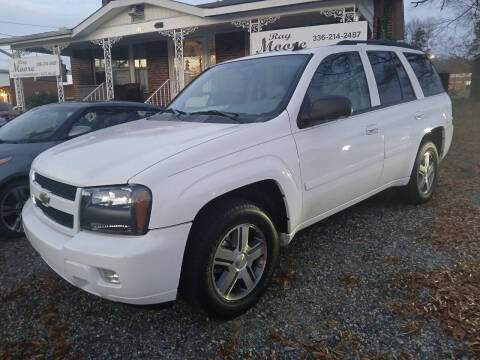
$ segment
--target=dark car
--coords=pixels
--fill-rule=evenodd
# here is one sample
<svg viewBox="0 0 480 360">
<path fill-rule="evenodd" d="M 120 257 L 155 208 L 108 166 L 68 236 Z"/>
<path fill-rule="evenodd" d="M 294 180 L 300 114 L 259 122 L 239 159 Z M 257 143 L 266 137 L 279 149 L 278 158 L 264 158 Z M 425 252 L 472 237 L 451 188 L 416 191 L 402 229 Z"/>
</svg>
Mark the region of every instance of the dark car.
<svg viewBox="0 0 480 360">
<path fill-rule="evenodd" d="M 9 104 L 4 102 L 0 102 L 0 127 L 4 125 L 8 122 L 9 118 L 9 113 L 12 109 L 12 106 Z"/>
<path fill-rule="evenodd" d="M 161 108 L 148 104 L 123 102 L 87 103 L 73 103 L 51 104 L 32 109 L 21 115 L 0 128 L 0 233 L 5 236 L 11 237 L 23 234 L 21 212 L 23 205 L 29 196 L 28 176 L 32 161 L 42 152 L 62 142 L 93 131 L 151 116 L 159 112 Z"/>
</svg>

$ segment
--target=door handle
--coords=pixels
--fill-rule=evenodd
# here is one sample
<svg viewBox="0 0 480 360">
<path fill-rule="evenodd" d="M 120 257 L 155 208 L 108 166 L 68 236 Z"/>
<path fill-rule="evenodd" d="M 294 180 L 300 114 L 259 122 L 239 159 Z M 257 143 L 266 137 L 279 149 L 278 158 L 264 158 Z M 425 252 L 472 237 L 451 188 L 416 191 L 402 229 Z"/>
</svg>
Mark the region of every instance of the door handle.
<svg viewBox="0 0 480 360">
<path fill-rule="evenodd" d="M 366 135 L 375 135 L 379 133 L 379 131 L 378 127 L 374 126 L 370 127 L 367 127 L 366 131 Z"/>
<path fill-rule="evenodd" d="M 424 114 L 422 113 L 416 113 L 415 115 L 415 119 L 418 120 L 422 120 L 424 118 Z"/>
</svg>

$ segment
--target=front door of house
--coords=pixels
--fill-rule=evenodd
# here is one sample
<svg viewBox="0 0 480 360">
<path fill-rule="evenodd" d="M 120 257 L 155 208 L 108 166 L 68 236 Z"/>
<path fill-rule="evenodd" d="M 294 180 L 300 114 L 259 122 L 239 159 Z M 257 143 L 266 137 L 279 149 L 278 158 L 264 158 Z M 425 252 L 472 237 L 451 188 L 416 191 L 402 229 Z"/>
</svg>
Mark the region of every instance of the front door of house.
<svg viewBox="0 0 480 360">
<path fill-rule="evenodd" d="M 194 79 L 205 70 L 211 66 L 215 65 L 215 42 L 213 38 L 205 36 L 206 37 L 199 37 L 185 40 L 184 45 L 184 68 L 185 86 L 189 84 Z"/>
</svg>

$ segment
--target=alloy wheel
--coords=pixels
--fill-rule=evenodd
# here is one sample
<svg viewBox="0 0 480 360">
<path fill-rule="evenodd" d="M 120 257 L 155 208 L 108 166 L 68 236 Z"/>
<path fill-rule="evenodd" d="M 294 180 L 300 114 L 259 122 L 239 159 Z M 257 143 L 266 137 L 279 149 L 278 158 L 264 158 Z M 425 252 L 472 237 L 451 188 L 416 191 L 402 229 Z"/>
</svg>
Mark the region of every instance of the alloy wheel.
<svg viewBox="0 0 480 360">
<path fill-rule="evenodd" d="M 427 196 L 431 191 L 434 184 L 435 179 L 436 175 L 436 170 L 437 166 L 435 162 L 435 158 L 431 151 L 426 151 L 418 168 L 417 183 L 419 190 L 422 195 Z"/>
<path fill-rule="evenodd" d="M 6 228 L 13 232 L 19 233 L 23 232 L 22 219 L 22 210 L 25 203 L 29 197 L 29 187 L 25 185 L 20 185 L 10 189 L 4 196 L 1 200 L 0 209 L 0 214 L 1 220 Z"/>
<path fill-rule="evenodd" d="M 261 279 L 265 269 L 267 256 L 267 242 L 265 236 L 256 226 L 249 224 L 243 224 L 230 230 L 220 243 L 217 249 L 213 260 L 212 269 L 212 279 L 216 290 L 218 294 L 223 300 L 230 301 L 237 301 L 246 297 L 254 290 Z"/>
</svg>

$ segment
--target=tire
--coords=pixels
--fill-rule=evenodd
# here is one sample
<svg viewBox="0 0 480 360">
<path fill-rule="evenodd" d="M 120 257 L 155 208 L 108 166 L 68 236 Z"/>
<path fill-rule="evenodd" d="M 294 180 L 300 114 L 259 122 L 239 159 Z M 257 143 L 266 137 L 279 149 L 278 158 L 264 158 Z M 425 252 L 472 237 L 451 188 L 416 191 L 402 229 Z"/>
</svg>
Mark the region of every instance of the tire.
<svg viewBox="0 0 480 360">
<path fill-rule="evenodd" d="M 21 212 L 25 203 L 28 199 L 30 195 L 28 183 L 27 181 L 20 179 L 21 180 L 16 180 L 6 184 L 0 191 L 0 232 L 3 237 L 13 238 L 20 237 L 24 235 L 21 216 Z"/>
<path fill-rule="evenodd" d="M 271 278 L 278 259 L 279 247 L 278 234 L 272 221 L 264 211 L 253 203 L 242 200 L 233 199 L 224 201 L 208 210 L 195 221 L 188 241 L 183 263 L 181 283 L 181 292 L 185 299 L 196 308 L 200 308 L 213 318 L 230 319 L 243 313 L 253 306 L 260 298 L 265 290 Z M 240 238 L 242 246 L 237 243 Z"/>
<path fill-rule="evenodd" d="M 423 204 L 429 201 L 433 196 L 438 177 L 439 159 L 438 151 L 434 143 L 429 140 L 425 140 L 421 145 L 411 174 L 410 181 L 407 186 L 401 188 L 402 199 L 411 204 Z"/>
</svg>

